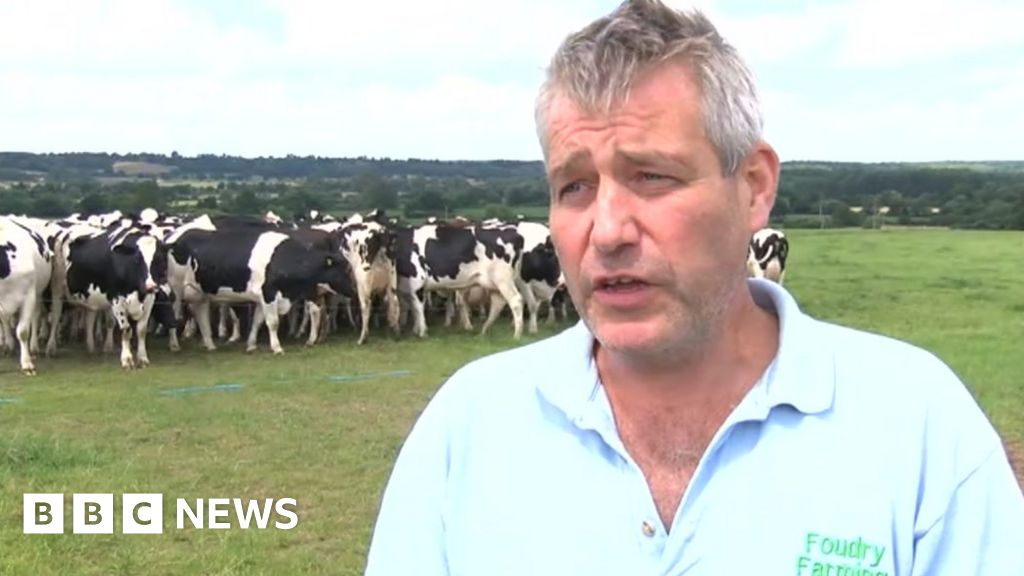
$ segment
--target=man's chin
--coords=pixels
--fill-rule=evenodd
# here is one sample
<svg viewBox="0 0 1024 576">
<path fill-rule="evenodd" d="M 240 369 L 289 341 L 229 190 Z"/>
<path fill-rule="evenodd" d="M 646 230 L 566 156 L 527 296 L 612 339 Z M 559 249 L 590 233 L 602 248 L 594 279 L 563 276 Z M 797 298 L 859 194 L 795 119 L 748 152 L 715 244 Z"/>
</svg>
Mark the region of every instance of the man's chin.
<svg viewBox="0 0 1024 576">
<path fill-rule="evenodd" d="M 654 352 L 663 347 L 667 339 L 664 326 L 658 326 L 651 322 L 632 322 L 628 323 L 616 322 L 601 322 L 593 330 L 595 337 L 602 347 L 617 353 L 631 353 L 642 354 Z"/>
</svg>

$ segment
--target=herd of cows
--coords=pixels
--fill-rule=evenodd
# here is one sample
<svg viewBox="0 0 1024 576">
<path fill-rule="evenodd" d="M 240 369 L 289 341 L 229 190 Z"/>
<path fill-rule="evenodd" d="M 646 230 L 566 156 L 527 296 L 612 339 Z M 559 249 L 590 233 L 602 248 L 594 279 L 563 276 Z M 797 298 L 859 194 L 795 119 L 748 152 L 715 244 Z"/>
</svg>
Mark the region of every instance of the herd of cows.
<svg viewBox="0 0 1024 576">
<path fill-rule="evenodd" d="M 290 335 L 314 346 L 346 318 L 359 332 L 358 343 L 366 341 L 374 304 L 379 304 L 391 330 L 398 334 L 411 314 L 412 333 L 422 338 L 427 334 L 426 310 L 432 297 L 445 300 L 447 324 L 457 311 L 464 329 L 472 329 L 470 309 L 486 309 L 485 333 L 507 305 L 511 311 L 515 338 L 522 335 L 525 305 L 529 332 L 536 332 L 538 310 L 547 303 L 549 322 L 567 306 L 564 282 L 547 226 L 529 221 L 439 222 L 432 219 L 420 226 L 398 226 L 378 211 L 341 221 L 314 212 L 289 224 L 270 212 L 263 219 L 204 215 L 190 218 L 162 215 L 149 208 L 136 215 L 106 214 L 49 220 L 9 215 L 0 217 L 0 351 L 18 352 L 21 372 L 34 374 L 33 357 L 44 343 L 47 356 L 55 353 L 59 346 L 84 339 L 89 352 L 95 351 L 97 334 L 105 337 L 104 350 L 112 350 L 115 331 L 121 336 L 120 364 L 128 370 L 149 364 L 145 338 L 155 330 L 166 334 L 170 350 L 180 350 L 179 338 L 199 334 L 204 348 L 215 350 L 211 318 L 217 316 L 219 337 L 240 340 L 243 321 L 248 325 L 247 351 L 256 350 L 260 328 L 266 326 L 273 353 L 283 353 L 278 333 L 285 320 Z M 748 261 L 749 273 L 782 282 L 788 245 L 782 232 L 765 228 L 752 238 Z"/>
</svg>

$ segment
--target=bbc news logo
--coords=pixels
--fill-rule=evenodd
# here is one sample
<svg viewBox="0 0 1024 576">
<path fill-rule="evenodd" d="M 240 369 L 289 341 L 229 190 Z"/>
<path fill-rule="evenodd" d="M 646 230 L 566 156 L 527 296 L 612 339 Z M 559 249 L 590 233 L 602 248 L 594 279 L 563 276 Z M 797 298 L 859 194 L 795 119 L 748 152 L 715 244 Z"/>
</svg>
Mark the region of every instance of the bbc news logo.
<svg viewBox="0 0 1024 576">
<path fill-rule="evenodd" d="M 234 527 L 229 520 L 233 514 L 239 529 L 257 528 L 289 530 L 298 526 L 297 501 L 291 498 L 254 500 L 235 498 L 199 498 L 192 501 L 179 497 L 175 502 L 176 528 L 181 530 L 188 526 L 197 529 L 230 529 Z M 113 494 L 77 494 L 72 494 L 72 534 L 113 534 L 116 511 Z M 121 534 L 163 534 L 163 495 L 158 493 L 143 494 L 122 494 L 121 499 Z M 64 534 L 64 494 L 25 493 L 23 497 L 23 533 L 28 534 Z"/>
</svg>

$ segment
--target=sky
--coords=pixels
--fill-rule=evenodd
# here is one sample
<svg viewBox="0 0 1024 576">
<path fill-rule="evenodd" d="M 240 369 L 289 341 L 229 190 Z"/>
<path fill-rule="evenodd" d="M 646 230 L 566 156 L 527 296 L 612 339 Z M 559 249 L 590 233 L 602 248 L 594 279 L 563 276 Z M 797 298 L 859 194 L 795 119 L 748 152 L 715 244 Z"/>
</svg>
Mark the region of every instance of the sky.
<svg viewBox="0 0 1024 576">
<path fill-rule="evenodd" d="M 0 0 L 0 151 L 219 154 L 257 156 L 389 157 L 452 160 L 541 160 L 533 122 L 533 102 L 549 58 L 565 36 L 616 8 L 616 0 L 5 0 Z M 1024 160 L 1024 2 L 1017 0 L 860 0 L 804 1 L 667 0 L 674 8 L 700 7 L 749 63 L 761 91 L 766 138 L 783 159 L 860 162 Z"/>
</svg>

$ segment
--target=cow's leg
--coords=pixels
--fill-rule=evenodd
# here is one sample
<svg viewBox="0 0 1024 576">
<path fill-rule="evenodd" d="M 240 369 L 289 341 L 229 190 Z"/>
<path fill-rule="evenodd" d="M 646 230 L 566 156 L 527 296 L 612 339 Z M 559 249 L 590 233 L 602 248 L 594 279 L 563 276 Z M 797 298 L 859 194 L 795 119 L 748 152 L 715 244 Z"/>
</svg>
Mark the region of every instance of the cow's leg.
<svg viewBox="0 0 1024 576">
<path fill-rule="evenodd" d="M 30 290 L 21 306 L 18 323 L 15 330 L 17 339 L 20 345 L 20 367 L 23 374 L 28 375 L 35 375 L 35 367 L 33 363 L 30 349 L 31 325 L 33 319 L 36 315 L 36 293 Z"/>
<path fill-rule="evenodd" d="M 346 312 L 350 327 L 354 329 L 358 327 L 358 326 L 355 320 L 352 304 L 352 300 L 350 298 L 346 298 L 345 304 L 346 308 Z"/>
<path fill-rule="evenodd" d="M 508 279 L 509 280 L 496 282 L 496 286 L 512 312 L 514 328 L 514 338 L 517 339 L 521 338 L 522 328 L 523 298 L 516 288 L 514 280 Z"/>
<path fill-rule="evenodd" d="M 14 352 L 15 342 L 17 341 L 16 337 L 12 332 L 12 328 L 9 319 L 0 313 L 0 353 L 5 356 Z"/>
<path fill-rule="evenodd" d="M 322 316 L 322 326 L 318 342 L 325 342 L 328 335 L 337 331 L 337 323 L 335 319 L 335 313 L 337 309 L 338 294 L 328 294 L 320 299 L 324 312 Z"/>
<path fill-rule="evenodd" d="M 308 315 L 310 328 L 308 337 L 306 342 L 306 346 L 313 346 L 318 342 L 321 325 L 322 308 L 315 300 L 307 300 L 305 304 L 305 309 L 304 316 Z"/>
<path fill-rule="evenodd" d="M 51 294 L 52 300 L 50 308 L 49 317 L 51 328 L 46 347 L 46 355 L 51 356 L 55 354 L 57 350 L 59 334 L 61 330 L 63 303 L 63 290 L 61 281 L 62 275 L 58 276 L 58 273 L 54 272 L 51 277 Z"/>
<path fill-rule="evenodd" d="M 305 323 L 307 320 L 308 311 L 303 307 L 303 314 L 301 322 L 293 309 L 287 316 L 287 326 L 288 324 L 287 335 L 289 339 L 298 339 L 301 334 L 305 329 Z"/>
<path fill-rule="evenodd" d="M 10 331 L 9 322 L 3 315 L 3 311 L 0 311 L 0 355 L 6 355 L 8 352 L 9 341 L 13 340 Z"/>
<path fill-rule="evenodd" d="M 297 329 L 289 331 L 289 338 L 297 339 L 308 330 L 311 334 L 316 331 L 310 326 L 311 322 L 310 309 L 307 305 L 300 310 L 292 310 L 287 316 L 293 327 L 298 323 Z M 301 323 L 298 319 L 298 314 L 301 314 Z"/>
<path fill-rule="evenodd" d="M 196 312 L 193 306 L 192 316 L 186 321 L 181 338 L 188 339 L 194 338 L 196 332 L 199 328 L 198 326 L 198 322 L 196 318 Z"/>
<path fill-rule="evenodd" d="M 228 310 L 230 310 L 230 306 L 226 303 L 220 303 L 218 306 L 218 321 L 217 338 L 222 341 L 227 339 Z"/>
<path fill-rule="evenodd" d="M 204 348 L 209 351 L 215 351 L 216 347 L 213 341 L 210 320 L 210 301 L 205 299 L 190 304 L 195 322 L 194 324 L 198 329 L 200 333 Z"/>
<path fill-rule="evenodd" d="M 466 331 L 472 331 L 473 327 L 470 315 L 470 310 L 471 308 L 467 301 L 467 297 L 469 294 L 469 290 L 456 292 L 457 296 L 456 306 L 459 311 L 461 327 Z"/>
<path fill-rule="evenodd" d="M 340 306 L 341 296 L 334 294 L 330 296 L 328 303 L 328 320 L 330 333 L 338 332 L 340 328 L 338 321 L 338 317 L 340 310 Z"/>
<path fill-rule="evenodd" d="M 422 287 L 414 293 L 411 302 L 411 311 L 413 315 L 413 320 L 414 324 L 413 331 L 416 336 L 423 338 L 427 335 L 427 329 L 425 317 L 425 303 L 424 301 L 425 291 Z"/>
<path fill-rule="evenodd" d="M 238 342 L 241 338 L 239 317 L 231 304 L 225 302 L 218 305 L 218 339 L 231 343 Z M 230 337 L 228 334 L 228 327 L 230 324 L 231 330 Z"/>
<path fill-rule="evenodd" d="M 444 316 L 444 327 L 450 327 L 455 314 L 456 307 L 458 307 L 464 300 L 460 290 L 452 290 L 447 292 L 444 304 L 445 311 Z"/>
<path fill-rule="evenodd" d="M 136 367 L 142 368 L 150 364 L 146 343 L 147 336 L 146 331 L 155 301 L 155 296 L 149 293 L 144 300 L 141 316 L 137 319 L 136 324 L 137 345 L 136 350 Z"/>
<path fill-rule="evenodd" d="M 381 315 L 379 311 L 373 318 L 373 325 L 375 329 L 379 330 L 381 327 Z M 371 303 L 370 308 L 372 309 L 373 294 L 371 291 L 370 298 Z"/>
<path fill-rule="evenodd" d="M 72 314 L 70 320 L 70 327 L 69 334 L 74 338 L 80 338 L 85 332 L 87 328 L 87 312 L 83 309 L 77 308 L 72 310 Z"/>
<path fill-rule="evenodd" d="M 255 309 L 252 316 L 252 321 L 246 347 L 246 352 L 252 352 L 258 349 L 257 338 L 260 327 L 263 325 L 265 316 L 265 304 L 260 303 L 256 305 Z"/>
<path fill-rule="evenodd" d="M 552 326 L 556 324 L 556 307 L 552 298 L 548 298 L 546 301 L 548 306 L 546 325 Z"/>
<path fill-rule="evenodd" d="M 149 315 L 144 313 L 142 318 L 138 319 L 135 324 L 137 341 L 136 346 L 136 360 L 135 367 L 142 368 L 150 364 L 146 342 L 147 336 L 147 328 L 149 320 Z M 130 333 L 132 328 L 128 327 L 126 331 Z"/>
<path fill-rule="evenodd" d="M 233 306 L 228 306 L 228 316 L 232 326 L 231 334 L 227 341 L 228 344 L 232 344 L 241 341 L 240 319 Z"/>
<path fill-rule="evenodd" d="M 123 369 L 130 370 L 134 368 L 134 358 L 131 349 L 131 343 L 132 331 L 130 325 L 120 329 L 121 339 L 121 344 L 120 363 Z M 111 328 L 113 328 L 113 323 L 111 323 Z"/>
<path fill-rule="evenodd" d="M 86 308 L 84 321 L 85 323 L 86 346 L 89 354 L 94 354 L 96 350 L 95 339 L 95 332 L 97 316 L 97 311 L 90 308 Z"/>
<path fill-rule="evenodd" d="M 262 305 L 264 320 L 267 326 L 271 349 L 276 356 L 285 353 L 280 344 L 277 331 L 279 326 L 278 299 L 268 304 Z"/>
<path fill-rule="evenodd" d="M 387 311 L 387 316 L 388 324 L 395 336 L 400 335 L 401 325 L 401 306 L 397 291 L 394 287 L 387 287 L 385 294 L 385 304 Z"/>
<path fill-rule="evenodd" d="M 105 330 L 105 334 L 103 350 L 104 354 L 112 353 L 114 348 L 114 341 L 113 343 L 115 323 L 107 316 L 101 316 L 99 318 Z"/>
<path fill-rule="evenodd" d="M 178 338 L 177 329 L 180 319 L 175 312 L 175 322 L 173 326 L 168 327 L 168 335 L 169 351 L 176 352 L 180 351 L 180 344 Z"/>
<path fill-rule="evenodd" d="M 517 282 L 517 286 L 529 313 L 528 330 L 530 334 L 534 334 L 538 332 L 537 320 L 539 305 L 534 295 L 531 287 L 525 283 Z"/>
<path fill-rule="evenodd" d="M 499 316 L 505 305 L 506 301 L 500 292 L 490 291 L 489 294 L 490 300 L 489 310 L 485 321 L 481 331 L 481 336 L 485 335 L 491 326 Z"/>
<path fill-rule="evenodd" d="M 372 311 L 372 294 L 368 282 L 360 282 L 357 287 L 361 316 L 361 329 L 359 338 L 357 342 L 360 345 L 364 343 L 368 335 L 370 318 Z"/>
<path fill-rule="evenodd" d="M 30 322 L 29 351 L 31 355 L 38 355 L 39 351 L 39 337 L 42 326 L 42 317 L 41 304 L 37 297 L 33 307 Z"/>
<path fill-rule="evenodd" d="M 126 302 L 113 302 L 110 310 L 113 321 L 109 322 L 111 339 L 115 324 L 120 329 L 121 337 L 121 345 L 120 362 L 123 369 L 134 369 L 134 359 L 131 348 L 131 339 L 132 335 L 131 324 L 127 315 Z M 141 332 L 139 338 L 143 337 Z"/>
<path fill-rule="evenodd" d="M 327 329 L 325 323 L 327 312 L 326 301 L 323 296 L 316 296 L 308 302 L 317 309 L 314 317 L 313 308 L 306 304 L 301 307 L 294 306 L 289 310 L 288 314 L 293 317 L 296 313 L 300 313 L 305 317 L 307 317 L 310 324 L 309 334 L 307 334 L 307 344 L 314 333 L 315 337 L 312 346 L 321 341 L 325 338 Z"/>
<path fill-rule="evenodd" d="M 49 315 L 48 311 L 40 307 L 37 316 L 39 320 L 39 327 L 38 336 L 41 341 L 45 341 L 48 339 L 51 328 L 49 321 Z"/>
<path fill-rule="evenodd" d="M 172 352 L 176 352 L 180 351 L 180 344 L 178 338 L 178 327 L 181 323 L 183 317 L 184 309 L 182 305 L 182 296 L 178 296 L 178 292 L 173 292 L 175 297 L 171 304 L 172 308 L 172 314 L 174 321 L 174 325 L 168 328 L 168 338 L 169 348 Z"/>
<path fill-rule="evenodd" d="M 411 308 L 410 300 L 407 298 L 400 298 L 399 319 L 399 329 L 407 324 Z"/>
</svg>

